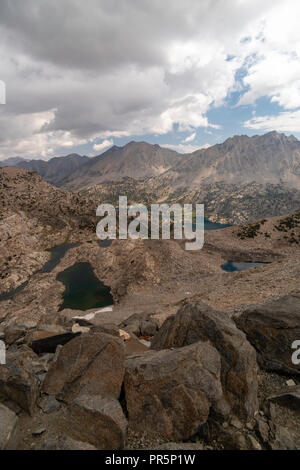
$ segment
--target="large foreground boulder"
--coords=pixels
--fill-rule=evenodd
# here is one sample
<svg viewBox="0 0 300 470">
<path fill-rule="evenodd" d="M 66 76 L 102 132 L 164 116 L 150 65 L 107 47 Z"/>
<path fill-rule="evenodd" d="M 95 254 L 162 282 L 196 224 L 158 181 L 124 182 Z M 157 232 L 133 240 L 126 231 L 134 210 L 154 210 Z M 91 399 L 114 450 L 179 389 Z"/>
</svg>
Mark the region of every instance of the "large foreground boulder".
<svg viewBox="0 0 300 470">
<path fill-rule="evenodd" d="M 193 345 L 173 350 L 149 351 L 139 355 L 129 357 L 126 362 L 125 382 L 125 395 L 130 427 L 136 431 L 141 432 L 147 431 L 147 435 L 160 436 L 173 440 L 187 439 L 196 433 L 200 425 L 206 422 L 211 410 L 226 418 L 229 408 L 223 396 L 220 378 L 221 372 L 221 363 L 219 353 L 207 342 L 199 342 Z"/>
<path fill-rule="evenodd" d="M 293 364 L 292 356 L 295 351 L 291 348 L 294 341 L 300 340 L 300 293 L 285 296 L 277 300 L 246 309 L 241 315 L 235 319 L 237 326 L 246 333 L 247 338 L 252 345 L 256 349 L 260 366 L 266 370 L 298 375 L 300 374 L 300 364 Z"/>
<path fill-rule="evenodd" d="M 80 440 L 90 443 L 100 450 L 118 450 L 124 447 L 126 439 L 127 421 L 124 415 L 119 401 L 114 398 L 108 397 L 102 397 L 101 395 L 93 396 L 84 395 L 74 400 L 69 409 L 70 415 L 69 423 L 73 434 L 80 438 Z"/>
<path fill-rule="evenodd" d="M 5 396 L 17 404 L 27 412 L 32 413 L 39 393 L 39 381 L 36 375 L 35 365 L 38 358 L 29 348 L 22 346 L 21 348 L 15 351 L 6 353 L 6 365 L 0 365 L 0 394 Z"/>
<path fill-rule="evenodd" d="M 4 450 L 8 448 L 10 442 L 13 438 L 13 434 L 14 434 L 18 418 L 13 411 L 4 406 L 0 402 L 0 450 Z"/>
<path fill-rule="evenodd" d="M 72 340 L 62 347 L 57 359 L 52 365 L 49 370 L 44 381 L 42 391 L 57 398 L 68 402 L 81 395 L 99 395 L 119 398 L 124 375 L 124 348 L 123 341 L 115 337 L 101 333 L 92 333 L 79 336 Z"/>
<path fill-rule="evenodd" d="M 182 307 L 175 316 L 169 317 L 164 323 L 152 342 L 151 349 L 160 350 L 170 348 L 178 348 L 198 342 L 211 344 L 219 353 L 221 360 L 221 381 L 224 396 L 231 408 L 233 414 L 245 419 L 253 416 L 258 407 L 257 393 L 258 389 L 256 353 L 242 332 L 238 329 L 233 321 L 224 313 L 215 311 L 202 302 L 188 304 Z"/>
</svg>

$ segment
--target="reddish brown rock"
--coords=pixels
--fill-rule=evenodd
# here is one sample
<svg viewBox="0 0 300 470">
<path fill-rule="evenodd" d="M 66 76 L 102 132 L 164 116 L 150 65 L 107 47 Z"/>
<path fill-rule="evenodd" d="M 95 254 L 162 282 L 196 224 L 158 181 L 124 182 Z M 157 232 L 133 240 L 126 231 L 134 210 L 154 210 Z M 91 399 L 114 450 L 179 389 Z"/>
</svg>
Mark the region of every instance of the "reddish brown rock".
<svg viewBox="0 0 300 470">
<path fill-rule="evenodd" d="M 249 341 L 257 351 L 258 360 L 261 367 L 267 370 L 296 375 L 300 375 L 300 364 L 294 363 L 292 359 L 292 354 L 296 351 L 292 348 L 292 344 L 300 339 L 300 293 L 295 293 L 267 303 L 248 308 L 240 316 L 235 319 L 237 326 L 244 331 Z"/>
<path fill-rule="evenodd" d="M 8 448 L 9 444 L 13 438 L 13 434 L 14 434 L 18 418 L 13 411 L 4 406 L 0 402 L 0 450 L 4 450 Z"/>
<path fill-rule="evenodd" d="M 125 385 L 126 402 L 129 416 L 129 426 L 136 431 L 141 432 L 147 430 L 148 435 L 159 435 L 172 440 L 187 439 L 197 432 L 200 425 L 206 422 L 211 409 L 225 417 L 230 410 L 223 396 L 220 378 L 221 370 L 221 362 L 217 350 L 207 343 L 198 343 L 174 350 L 148 351 L 143 354 L 129 357 L 126 362 Z"/>
<path fill-rule="evenodd" d="M 219 352 L 221 359 L 221 379 L 224 396 L 230 405 L 233 413 L 242 418 L 252 417 L 258 408 L 257 392 L 258 388 L 256 354 L 254 349 L 247 340 L 243 332 L 238 329 L 233 321 L 224 313 L 215 311 L 202 302 L 198 302 L 185 305 L 179 310 L 176 315 L 168 318 L 152 341 L 151 348 L 157 350 L 172 348 L 177 348 L 198 342 L 209 342 Z"/>
<path fill-rule="evenodd" d="M 110 396 L 115 398 L 119 397 L 124 375 L 124 346 L 122 341 L 115 337 L 101 333 L 93 333 L 80 336 L 67 343 L 61 350 L 56 361 L 52 365 L 49 370 L 43 384 L 43 392 L 66 401 L 70 401 L 82 394 L 90 395 L 95 395 Z"/>
<path fill-rule="evenodd" d="M 6 365 L 0 365 L 0 393 L 7 397 L 12 401 L 16 403 L 27 412 L 32 413 L 34 407 L 39 393 L 39 382 L 35 374 L 35 370 L 34 366 L 37 356 L 29 349 L 24 346 L 22 348 L 16 351 L 6 353 Z"/>
<path fill-rule="evenodd" d="M 77 398 L 70 407 L 70 413 L 69 422 L 72 429 L 72 433 L 82 440 L 95 446 L 100 450 L 118 450 L 123 448 L 126 440 L 127 422 L 122 410 L 120 403 L 116 399 L 109 397 L 102 397 L 101 395 L 93 396 L 84 395 Z"/>
<path fill-rule="evenodd" d="M 146 350 L 147 352 L 149 348 L 139 341 L 138 339 L 131 337 L 131 338 L 127 340 L 124 342 L 125 348 L 125 355 L 128 356 L 129 356 L 145 352 Z"/>
</svg>

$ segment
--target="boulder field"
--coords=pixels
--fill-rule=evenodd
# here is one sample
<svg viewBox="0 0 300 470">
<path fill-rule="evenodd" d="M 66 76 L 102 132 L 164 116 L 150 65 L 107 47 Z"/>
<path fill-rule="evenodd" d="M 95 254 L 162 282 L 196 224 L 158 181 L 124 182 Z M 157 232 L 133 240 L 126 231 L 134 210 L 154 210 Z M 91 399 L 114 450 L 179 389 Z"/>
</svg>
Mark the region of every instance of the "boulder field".
<svg viewBox="0 0 300 470">
<path fill-rule="evenodd" d="M 59 449 L 107 449 L 177 447 L 189 442 L 198 448 L 245 449 L 284 448 L 286 441 L 289 448 L 299 448 L 298 437 L 290 434 L 287 428 L 276 423 L 276 407 L 287 407 L 289 413 L 299 414 L 298 384 L 299 366 L 292 364 L 290 345 L 300 329 L 299 296 L 295 294 L 242 312 L 238 317 L 231 318 L 225 313 L 214 310 L 203 302 L 188 302 L 160 326 L 151 316 L 134 315 L 119 326 L 108 324 L 99 326 L 87 323 L 82 327 L 76 323 L 76 334 L 72 333 L 72 326 L 40 328 L 31 324 L 8 325 L 3 334 L 9 341 L 6 364 L 0 366 L 0 444 L 3 449 L 10 448 L 12 439 L 17 439 L 16 448 Z M 294 386 L 289 392 L 283 387 L 271 396 L 264 394 L 265 377 L 270 371 L 288 374 Z M 282 346 L 278 350 L 278 337 Z M 49 352 L 49 345 L 56 351 Z M 40 349 L 37 355 L 37 340 Z"/>
</svg>

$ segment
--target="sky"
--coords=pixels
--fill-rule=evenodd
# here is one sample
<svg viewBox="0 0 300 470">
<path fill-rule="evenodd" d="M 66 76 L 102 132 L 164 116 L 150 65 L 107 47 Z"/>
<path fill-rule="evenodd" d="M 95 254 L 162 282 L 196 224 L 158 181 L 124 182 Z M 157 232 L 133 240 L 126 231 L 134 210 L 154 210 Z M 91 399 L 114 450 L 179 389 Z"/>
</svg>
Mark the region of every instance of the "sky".
<svg viewBox="0 0 300 470">
<path fill-rule="evenodd" d="M 6 103 L 0 105 L 0 160 L 11 157 L 40 158 L 47 160 L 55 156 L 77 153 L 92 156 L 103 152 L 113 145 L 121 146 L 132 140 L 154 143 L 185 153 L 219 143 L 236 134 L 262 134 L 272 130 L 300 137 L 300 0 L 106 0 L 60 0 L 55 2 L 48 0 L 0 0 L 0 103 L 1 99 L 1 80 L 6 85 Z"/>
</svg>

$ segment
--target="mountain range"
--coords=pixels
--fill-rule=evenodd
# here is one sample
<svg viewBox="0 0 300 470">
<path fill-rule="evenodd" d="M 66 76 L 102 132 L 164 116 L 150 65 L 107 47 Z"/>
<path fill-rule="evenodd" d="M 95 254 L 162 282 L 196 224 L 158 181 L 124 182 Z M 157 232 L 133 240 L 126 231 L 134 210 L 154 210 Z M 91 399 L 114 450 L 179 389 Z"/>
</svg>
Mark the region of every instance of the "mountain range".
<svg viewBox="0 0 300 470">
<path fill-rule="evenodd" d="M 46 181 L 56 186 L 60 186 L 63 180 L 82 166 L 87 163 L 90 159 L 85 156 L 81 156 L 77 154 L 71 154 L 64 157 L 55 157 L 48 161 L 40 160 L 23 161 L 19 162 L 16 166 L 24 169 L 35 171 L 41 175 Z"/>
<path fill-rule="evenodd" d="M 29 161 L 29 160 L 24 159 L 21 157 L 12 157 L 1 161 L 0 159 L 0 167 L 16 166 L 20 163 L 22 162 Z"/>
<path fill-rule="evenodd" d="M 34 171 L 41 175 L 46 181 L 56 186 L 60 186 L 61 182 L 72 173 L 90 160 L 88 157 L 75 154 L 71 154 L 66 156 L 53 158 L 48 161 L 39 159 L 37 160 L 27 160 L 20 157 L 14 157 L 1 161 L 0 162 L 0 167 L 9 166 L 13 166 L 24 169 Z"/>
<path fill-rule="evenodd" d="M 134 178 L 138 180 L 160 175 L 168 170 L 179 162 L 184 157 L 177 152 L 144 142 L 131 142 L 122 147 L 114 146 L 102 154 L 91 158 L 75 154 L 71 154 L 64 157 L 55 157 L 48 161 L 42 160 L 25 160 L 19 157 L 11 158 L 0 162 L 0 166 L 14 166 L 25 169 L 35 171 L 41 175 L 46 181 L 56 186 L 71 189 L 77 189 L 110 181 L 118 181 L 126 177 Z"/>
<path fill-rule="evenodd" d="M 215 145 L 205 149 L 200 149 L 190 154 L 180 154 L 174 151 L 144 142 L 132 142 L 122 147 L 113 147 L 101 155 L 91 159 L 77 170 L 71 173 L 60 183 L 68 189 L 81 189 L 108 182 L 115 182 L 127 177 L 138 180 L 151 177 L 150 185 L 164 188 L 169 187 L 173 189 L 196 189 L 202 184 L 210 184 L 218 182 L 241 185 L 253 182 L 261 184 L 281 184 L 291 188 L 300 189 L 300 142 L 293 136 L 287 136 L 274 131 L 264 135 L 249 137 L 245 135 L 229 138 L 224 143 Z"/>
<path fill-rule="evenodd" d="M 243 135 L 227 139 L 224 143 L 215 145 L 206 149 L 196 151 L 182 159 L 178 164 L 163 174 L 160 184 L 164 185 L 170 185 L 174 188 L 184 187 L 195 188 L 202 184 L 221 182 L 241 185 L 253 182 L 264 184 L 281 184 L 300 189 L 300 142 L 293 136 L 287 136 L 274 131 L 263 135 L 250 137 Z"/>
<path fill-rule="evenodd" d="M 147 187 L 166 193 L 199 189 L 201 185 L 206 185 L 216 183 L 242 185 L 251 183 L 283 185 L 289 188 L 300 189 L 300 142 L 293 136 L 287 136 L 274 131 L 266 134 L 249 137 L 245 135 L 229 138 L 224 143 L 215 145 L 205 149 L 200 149 L 190 154 L 181 154 L 169 149 L 143 142 L 131 142 L 122 147 L 114 146 L 102 154 L 91 158 L 74 154 L 52 159 L 48 161 L 40 160 L 25 161 L 18 157 L 1 162 L 1 166 L 14 166 L 38 172 L 47 181 L 54 185 L 68 189 L 77 190 L 104 183 L 121 181 L 125 178 L 131 178 L 135 180 L 147 180 Z"/>
</svg>

